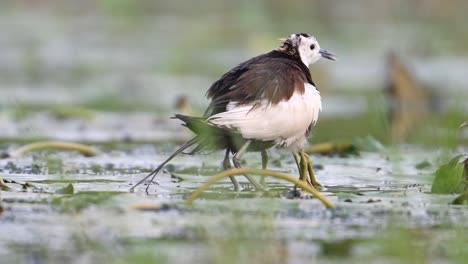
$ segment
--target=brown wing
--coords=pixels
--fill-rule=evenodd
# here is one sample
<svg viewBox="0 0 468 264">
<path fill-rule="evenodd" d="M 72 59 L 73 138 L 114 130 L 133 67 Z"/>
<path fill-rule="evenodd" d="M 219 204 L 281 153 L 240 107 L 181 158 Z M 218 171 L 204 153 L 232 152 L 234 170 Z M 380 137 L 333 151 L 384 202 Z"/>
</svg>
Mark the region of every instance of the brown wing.
<svg viewBox="0 0 468 264">
<path fill-rule="evenodd" d="M 300 92 L 304 92 L 304 83 L 307 82 L 313 84 L 309 70 L 302 62 L 290 58 L 284 53 L 277 51 L 272 52 L 256 57 L 241 64 L 222 76 L 222 78 L 213 84 L 208 91 L 207 96 L 213 100 L 203 116 L 207 117 L 226 110 L 226 105 L 230 102 L 236 102 L 240 104 L 247 104 L 259 100 L 268 99 L 273 105 L 283 100 L 288 100 L 297 88 Z"/>
</svg>

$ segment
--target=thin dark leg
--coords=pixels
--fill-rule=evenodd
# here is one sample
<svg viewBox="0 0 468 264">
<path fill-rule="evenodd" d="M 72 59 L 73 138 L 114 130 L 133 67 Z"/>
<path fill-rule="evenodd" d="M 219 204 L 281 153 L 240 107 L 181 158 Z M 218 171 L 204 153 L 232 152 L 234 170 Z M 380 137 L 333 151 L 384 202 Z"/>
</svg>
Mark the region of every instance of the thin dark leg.
<svg viewBox="0 0 468 264">
<path fill-rule="evenodd" d="M 299 177 L 301 180 L 303 173 L 301 163 L 302 158 L 301 157 L 299 154 L 300 153 L 293 153 L 293 155 L 295 162 L 297 166 L 300 177 Z M 293 193 L 293 197 L 300 197 L 300 192 L 298 192 L 297 187 L 297 185 L 294 185 Z"/>
<path fill-rule="evenodd" d="M 178 149 L 172 154 L 162 163 L 159 166 L 146 176 L 133 186 L 133 187 L 128 191 L 133 192 L 135 188 L 151 177 L 151 179 L 147 186 L 145 190 L 147 194 L 149 194 L 148 192 L 150 185 L 153 181 L 155 177 L 166 164 L 179 154 L 197 142 L 197 138 L 193 138 L 193 139 L 189 141 L 182 146 Z"/>
<path fill-rule="evenodd" d="M 223 162 L 223 166 L 224 170 L 228 170 L 232 168 L 230 161 L 230 150 L 228 147 L 226 150 L 225 156 Z M 238 182 L 237 181 L 234 176 L 231 176 L 229 177 L 233 185 L 234 191 L 238 191 L 240 190 L 240 186 Z"/>
<path fill-rule="evenodd" d="M 267 169 L 268 164 L 269 160 L 269 158 L 267 150 L 262 150 L 261 152 L 262 164 L 262 168 L 263 170 Z M 265 177 L 262 177 L 260 181 L 260 184 L 264 187 L 266 187 Z"/>
<path fill-rule="evenodd" d="M 262 164 L 262 169 L 266 169 L 268 165 L 269 160 L 269 156 L 267 151 L 266 150 L 262 150 L 261 152 Z"/>
<path fill-rule="evenodd" d="M 234 154 L 233 159 L 233 163 L 236 168 L 241 168 L 242 166 L 240 162 L 240 159 L 241 157 L 247 149 L 251 142 L 249 139 L 241 148 L 240 148 L 238 152 Z M 256 190 L 263 190 L 263 187 L 256 181 L 251 177 L 248 175 L 244 175 L 250 183 L 254 186 Z"/>
</svg>

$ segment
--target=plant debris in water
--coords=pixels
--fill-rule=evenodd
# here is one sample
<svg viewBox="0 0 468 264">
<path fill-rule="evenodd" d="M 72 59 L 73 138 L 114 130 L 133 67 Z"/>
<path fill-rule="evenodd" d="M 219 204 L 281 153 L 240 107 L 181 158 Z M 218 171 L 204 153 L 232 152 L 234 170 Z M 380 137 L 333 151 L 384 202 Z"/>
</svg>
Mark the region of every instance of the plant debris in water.
<svg viewBox="0 0 468 264">
<path fill-rule="evenodd" d="M 53 198 L 51 203 L 53 208 L 61 212 L 68 213 L 78 213 L 89 206 L 102 204 L 118 194 L 120 194 L 116 192 L 82 192 L 72 195 L 67 195 Z M 71 188 L 69 188 L 64 191 L 71 191 Z"/>
</svg>

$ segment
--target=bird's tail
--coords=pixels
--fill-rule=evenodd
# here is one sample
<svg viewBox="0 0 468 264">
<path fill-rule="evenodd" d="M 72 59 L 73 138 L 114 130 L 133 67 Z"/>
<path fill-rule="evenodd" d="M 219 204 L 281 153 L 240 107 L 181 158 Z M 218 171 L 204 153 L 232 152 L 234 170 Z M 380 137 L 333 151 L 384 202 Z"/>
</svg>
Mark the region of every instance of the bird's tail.
<svg viewBox="0 0 468 264">
<path fill-rule="evenodd" d="M 205 133 L 208 131 L 213 130 L 213 126 L 206 122 L 206 119 L 201 117 L 196 117 L 179 114 L 177 114 L 172 118 L 175 118 L 180 120 L 184 122 L 183 126 L 185 126 L 198 135 Z"/>
<path fill-rule="evenodd" d="M 148 190 L 155 177 L 166 164 L 179 154 L 181 153 L 188 148 L 192 146 L 198 142 L 198 138 L 196 137 L 195 137 L 183 145 L 172 154 L 163 162 L 155 169 L 150 173 L 133 186 L 130 190 L 130 192 L 133 192 L 136 187 L 140 185 L 144 182 L 149 178 L 151 177 L 151 178 L 150 182 L 146 188 L 146 193 L 148 193 Z"/>
<path fill-rule="evenodd" d="M 196 141 L 197 145 L 190 153 L 190 154 L 207 151 L 209 152 L 227 148 L 229 140 L 229 132 L 222 128 L 213 125 L 206 121 L 206 118 L 200 117 L 194 117 L 180 114 L 176 114 L 174 118 L 176 118 L 184 122 L 183 126 L 184 125 L 196 134 Z"/>
</svg>

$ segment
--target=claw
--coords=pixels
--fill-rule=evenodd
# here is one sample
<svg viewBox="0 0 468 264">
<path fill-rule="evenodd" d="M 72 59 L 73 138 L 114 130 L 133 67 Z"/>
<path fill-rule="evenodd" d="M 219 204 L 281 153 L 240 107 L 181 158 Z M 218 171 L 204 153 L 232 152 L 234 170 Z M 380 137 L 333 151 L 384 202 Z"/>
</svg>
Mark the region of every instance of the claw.
<svg viewBox="0 0 468 264">
<path fill-rule="evenodd" d="M 303 151 L 301 151 L 297 153 L 294 153 L 294 157 L 299 171 L 300 176 L 300 180 L 307 182 L 308 185 L 320 191 L 323 187 L 322 186 L 316 179 L 312 164 L 312 163 L 308 154 Z"/>
</svg>

